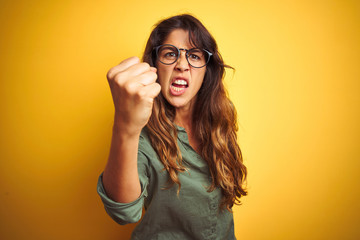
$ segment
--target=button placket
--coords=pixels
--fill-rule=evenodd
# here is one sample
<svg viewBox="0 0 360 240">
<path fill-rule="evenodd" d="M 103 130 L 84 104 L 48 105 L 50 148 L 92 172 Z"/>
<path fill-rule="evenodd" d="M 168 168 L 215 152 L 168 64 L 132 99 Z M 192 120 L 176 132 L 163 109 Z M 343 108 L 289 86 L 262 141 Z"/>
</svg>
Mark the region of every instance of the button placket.
<svg viewBox="0 0 360 240">
<path fill-rule="evenodd" d="M 212 196 L 210 199 L 209 203 L 210 217 L 211 224 L 210 225 L 210 232 L 209 239 L 215 239 L 216 235 L 216 228 L 217 222 L 216 224 L 217 218 L 218 202 L 216 196 Z"/>
<path fill-rule="evenodd" d="M 218 194 L 216 190 L 210 193 L 209 194 L 207 200 L 207 206 L 209 210 L 207 220 L 208 218 L 208 223 L 206 224 L 206 228 L 202 232 L 204 239 L 209 240 L 215 240 L 217 236 L 217 227 L 218 215 L 219 203 Z M 181 144 L 187 152 L 192 159 L 202 160 L 202 159 L 192 148 L 189 142 L 188 137 L 188 136 L 185 130 L 179 130 L 178 128 L 178 139 Z M 210 176 L 208 178 L 210 184 L 212 181 L 212 177 Z"/>
</svg>

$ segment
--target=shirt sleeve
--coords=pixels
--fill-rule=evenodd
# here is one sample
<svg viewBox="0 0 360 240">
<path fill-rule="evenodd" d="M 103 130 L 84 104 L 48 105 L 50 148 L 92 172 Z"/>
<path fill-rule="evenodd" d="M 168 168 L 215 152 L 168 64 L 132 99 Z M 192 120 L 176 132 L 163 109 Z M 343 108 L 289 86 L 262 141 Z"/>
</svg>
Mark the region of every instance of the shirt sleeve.
<svg viewBox="0 0 360 240">
<path fill-rule="evenodd" d="M 139 151 L 138 154 L 138 170 L 139 178 L 141 186 L 141 195 L 137 199 L 132 202 L 128 203 L 122 203 L 116 202 L 109 198 L 106 193 L 103 185 L 102 178 L 102 173 L 99 177 L 97 187 L 97 191 L 104 205 L 105 210 L 112 219 L 118 223 L 122 225 L 138 222 L 141 218 L 144 201 L 148 194 L 147 192 L 147 188 L 149 181 L 148 171 L 147 166 L 147 159 L 144 154 Z"/>
</svg>

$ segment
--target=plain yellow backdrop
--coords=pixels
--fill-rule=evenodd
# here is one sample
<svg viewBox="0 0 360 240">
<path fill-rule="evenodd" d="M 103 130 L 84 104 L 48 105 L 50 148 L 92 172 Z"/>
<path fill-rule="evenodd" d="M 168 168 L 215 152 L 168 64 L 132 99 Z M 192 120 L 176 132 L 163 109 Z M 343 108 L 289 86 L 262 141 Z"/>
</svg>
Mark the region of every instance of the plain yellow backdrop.
<svg viewBox="0 0 360 240">
<path fill-rule="evenodd" d="M 108 217 L 96 192 L 97 179 L 105 165 L 109 149 L 113 114 L 113 104 L 105 76 L 108 69 L 127 57 L 135 55 L 140 57 L 153 25 L 160 19 L 176 14 L 189 12 L 198 17 L 216 38 L 225 62 L 235 68 L 235 72 L 227 71 L 226 82 L 230 97 L 237 107 L 239 122 L 239 141 L 249 173 L 248 182 L 249 195 L 243 199 L 243 205 L 234 207 L 236 234 L 238 239 L 256 240 L 339 239 L 360 239 L 360 186 L 359 182 L 360 160 L 359 132 L 360 107 L 360 1 L 334 0 L 287 0 L 160 1 L 108 1 L 56 1 L 15 1 L 1 1 L 0 14 L 1 27 L 0 50 L 0 105 L 1 109 L 0 172 L 0 239 L 103 239 L 107 240 L 128 239 L 135 225 L 119 226 Z"/>
</svg>

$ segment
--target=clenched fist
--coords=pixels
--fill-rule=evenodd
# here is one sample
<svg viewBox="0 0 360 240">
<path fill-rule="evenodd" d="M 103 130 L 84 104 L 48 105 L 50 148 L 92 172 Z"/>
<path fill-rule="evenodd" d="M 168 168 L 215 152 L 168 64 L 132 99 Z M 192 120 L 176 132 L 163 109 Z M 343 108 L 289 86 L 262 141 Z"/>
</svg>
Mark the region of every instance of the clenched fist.
<svg viewBox="0 0 360 240">
<path fill-rule="evenodd" d="M 151 114 L 153 105 L 153 100 L 159 93 L 161 89 L 160 85 L 156 81 L 157 77 L 156 68 L 150 66 L 149 64 L 140 62 L 139 58 L 135 57 L 131 57 L 123 61 L 118 65 L 110 69 L 107 74 L 107 77 L 110 87 L 115 108 L 115 124 L 117 124 L 119 130 L 130 135 L 140 134 L 141 130 L 147 123 Z"/>
</svg>

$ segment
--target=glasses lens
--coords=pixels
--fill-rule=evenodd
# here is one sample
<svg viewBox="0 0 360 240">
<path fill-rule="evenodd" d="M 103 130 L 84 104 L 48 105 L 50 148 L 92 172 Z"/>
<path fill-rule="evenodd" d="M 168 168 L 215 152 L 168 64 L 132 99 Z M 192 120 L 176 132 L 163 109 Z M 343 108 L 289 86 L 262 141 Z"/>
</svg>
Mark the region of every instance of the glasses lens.
<svg viewBox="0 0 360 240">
<path fill-rule="evenodd" d="M 173 46 L 167 45 L 162 45 L 158 50 L 158 57 L 159 61 L 165 64 L 173 64 L 178 58 L 178 49 Z"/>
<path fill-rule="evenodd" d="M 208 53 L 200 49 L 196 48 L 197 49 L 193 49 L 189 50 L 188 55 L 188 60 L 190 64 L 194 67 L 198 67 L 196 68 L 202 67 L 206 65 L 210 57 Z"/>
</svg>

